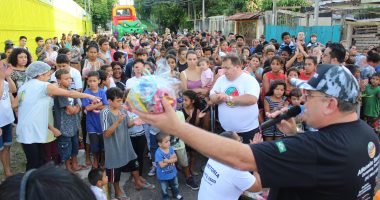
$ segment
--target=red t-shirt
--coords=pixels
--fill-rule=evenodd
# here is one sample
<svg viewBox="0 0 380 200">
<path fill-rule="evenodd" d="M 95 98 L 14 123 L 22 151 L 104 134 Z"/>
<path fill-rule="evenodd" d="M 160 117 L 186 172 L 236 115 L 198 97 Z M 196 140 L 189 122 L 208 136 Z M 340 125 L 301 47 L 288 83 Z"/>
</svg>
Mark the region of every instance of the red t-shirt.
<svg viewBox="0 0 380 200">
<path fill-rule="evenodd" d="M 300 75 L 299 79 L 307 81 L 313 76 L 315 72 L 314 72 L 309 76 L 306 75 L 304 71 L 303 70 L 300 74 Z"/>
</svg>

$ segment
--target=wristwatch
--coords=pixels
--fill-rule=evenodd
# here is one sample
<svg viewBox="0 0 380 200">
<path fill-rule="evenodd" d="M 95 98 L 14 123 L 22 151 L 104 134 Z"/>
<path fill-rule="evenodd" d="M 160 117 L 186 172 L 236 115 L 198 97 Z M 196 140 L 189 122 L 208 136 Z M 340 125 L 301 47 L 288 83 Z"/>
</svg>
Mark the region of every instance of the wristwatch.
<svg viewBox="0 0 380 200">
<path fill-rule="evenodd" d="M 228 102 L 232 102 L 233 98 L 233 96 L 228 96 Z"/>
</svg>

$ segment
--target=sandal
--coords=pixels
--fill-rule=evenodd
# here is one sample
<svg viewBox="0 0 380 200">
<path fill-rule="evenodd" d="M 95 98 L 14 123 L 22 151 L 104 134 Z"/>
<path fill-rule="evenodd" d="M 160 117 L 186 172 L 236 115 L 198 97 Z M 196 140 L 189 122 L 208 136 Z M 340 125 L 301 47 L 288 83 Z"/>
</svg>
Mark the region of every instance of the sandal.
<svg viewBox="0 0 380 200">
<path fill-rule="evenodd" d="M 75 169 L 71 169 L 75 172 L 89 169 L 89 166 L 82 165 L 78 165 L 79 168 Z"/>
<path fill-rule="evenodd" d="M 118 200 L 129 200 L 131 199 L 124 194 L 125 195 L 116 197 L 114 197 Z"/>
<path fill-rule="evenodd" d="M 151 190 L 155 189 L 155 185 L 152 184 L 148 182 L 146 182 L 144 186 L 140 187 L 135 187 L 136 190 L 140 190 L 145 189 Z"/>
</svg>

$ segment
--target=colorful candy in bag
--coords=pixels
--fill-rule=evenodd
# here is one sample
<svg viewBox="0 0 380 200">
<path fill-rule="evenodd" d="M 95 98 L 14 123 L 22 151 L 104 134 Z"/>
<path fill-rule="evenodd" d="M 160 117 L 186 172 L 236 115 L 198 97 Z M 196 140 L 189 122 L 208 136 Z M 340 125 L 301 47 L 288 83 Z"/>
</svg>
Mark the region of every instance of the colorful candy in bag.
<svg viewBox="0 0 380 200">
<path fill-rule="evenodd" d="M 161 63 L 161 67 L 159 64 L 157 71 L 160 71 L 160 74 L 152 75 L 147 74 L 143 76 L 137 80 L 135 86 L 134 84 L 128 94 L 127 101 L 130 107 L 144 112 L 159 113 L 165 112 L 161 103 L 161 99 L 164 98 L 171 104 L 174 109 L 176 106 L 176 84 L 178 84 L 178 81 L 172 79 L 168 74 L 166 69 L 161 69 L 168 67 Z"/>
</svg>

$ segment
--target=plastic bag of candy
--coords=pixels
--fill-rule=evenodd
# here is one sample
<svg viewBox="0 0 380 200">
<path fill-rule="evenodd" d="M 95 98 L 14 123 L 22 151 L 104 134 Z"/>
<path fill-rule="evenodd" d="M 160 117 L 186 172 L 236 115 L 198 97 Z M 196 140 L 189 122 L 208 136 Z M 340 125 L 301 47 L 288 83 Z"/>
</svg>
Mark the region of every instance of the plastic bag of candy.
<svg viewBox="0 0 380 200">
<path fill-rule="evenodd" d="M 152 75 L 145 73 L 145 75 L 139 78 L 130 90 L 128 94 L 127 101 L 129 107 L 145 112 L 158 113 L 164 112 L 164 110 L 161 103 L 161 99 L 164 98 L 171 104 L 173 108 L 176 108 L 176 96 L 178 88 L 179 82 L 173 78 L 170 77 L 170 73 L 168 74 L 164 63 L 158 63 L 158 70 L 156 70 L 161 72 L 154 75 Z"/>
</svg>

